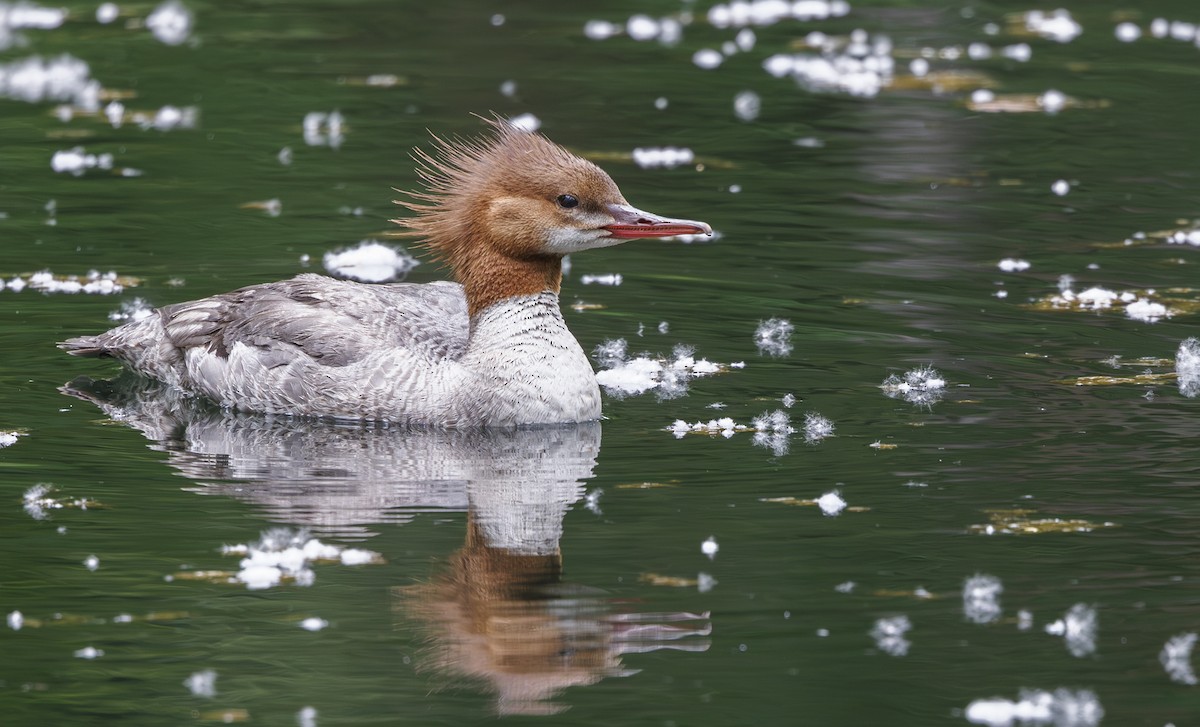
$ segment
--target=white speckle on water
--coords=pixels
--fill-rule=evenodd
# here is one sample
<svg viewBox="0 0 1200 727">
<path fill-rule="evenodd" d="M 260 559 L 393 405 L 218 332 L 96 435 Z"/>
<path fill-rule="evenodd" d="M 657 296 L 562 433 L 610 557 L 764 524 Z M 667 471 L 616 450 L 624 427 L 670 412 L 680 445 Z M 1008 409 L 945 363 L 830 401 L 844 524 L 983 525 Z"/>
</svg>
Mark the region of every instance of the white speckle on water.
<svg viewBox="0 0 1200 727">
<path fill-rule="evenodd" d="M 16 443 L 21 435 L 19 432 L 9 431 L 0 431 L 0 449 L 8 447 Z"/>
<path fill-rule="evenodd" d="M 939 401 L 945 393 L 946 382 L 938 371 L 931 366 L 916 367 L 902 375 L 890 374 L 879 386 L 889 398 L 901 398 L 910 403 L 925 406 L 931 406 Z"/>
<path fill-rule="evenodd" d="M 88 646 L 74 651 L 74 656 L 77 658 L 92 660 L 103 656 L 106 653 L 102 650 L 92 646 Z"/>
<path fill-rule="evenodd" d="M 95 571 L 99 568 L 100 562 L 98 557 L 93 554 L 86 557 L 83 562 L 84 566 L 90 571 Z"/>
<path fill-rule="evenodd" d="M 1175 365 L 1179 390 L 1182 395 L 1188 398 L 1193 398 L 1200 394 L 1200 339 L 1192 337 L 1182 341 L 1176 353 Z"/>
<path fill-rule="evenodd" d="M 991 727 L 1011 727 L 1016 724 L 1025 727 L 1098 727 L 1104 715 L 1104 711 L 1095 693 L 1090 690 L 1057 689 L 1052 693 L 1040 690 L 1022 689 L 1016 701 L 995 697 L 975 700 L 966 707 L 963 715 L 969 723 Z"/>
<path fill-rule="evenodd" d="M 339 148 L 344 141 L 345 127 L 345 119 L 339 111 L 335 110 L 331 112 L 310 112 L 306 114 L 302 122 L 302 131 L 304 142 L 309 146 L 327 146 L 335 150 Z"/>
<path fill-rule="evenodd" d="M 190 35 L 192 29 L 193 17 L 187 7 L 177 0 L 167 0 L 156 8 L 145 20 L 145 25 L 158 41 L 168 45 L 179 45 L 186 41 Z"/>
<path fill-rule="evenodd" d="M 310 632 L 314 632 L 322 630 L 330 625 L 328 621 L 316 616 L 304 619 L 299 623 L 300 627 Z"/>
<path fill-rule="evenodd" d="M 998 268 L 1004 272 L 1023 272 L 1031 268 L 1031 264 L 1028 260 L 1009 258 L 1005 258 L 998 262 Z"/>
<path fill-rule="evenodd" d="M 584 505 L 589 511 L 598 516 L 604 514 L 599 504 L 600 500 L 604 493 L 603 489 L 599 488 L 594 488 L 587 493 L 584 499 Z"/>
<path fill-rule="evenodd" d="M 719 546 L 714 536 L 711 536 L 701 543 L 701 552 L 711 560 L 714 559 L 719 550 Z"/>
<path fill-rule="evenodd" d="M 150 316 L 154 311 L 154 307 L 141 297 L 136 297 L 129 300 L 123 301 L 118 309 L 108 314 L 108 319 L 115 322 L 124 322 L 141 320 Z"/>
<path fill-rule="evenodd" d="M 114 157 L 111 153 L 89 154 L 84 147 L 78 146 L 71 149 L 57 151 L 53 154 L 50 164 L 52 171 L 59 173 L 68 173 L 77 177 L 81 176 L 89 169 L 112 170 Z"/>
<path fill-rule="evenodd" d="M 1189 685 L 1196 685 L 1198 680 L 1191 663 L 1192 655 L 1198 636 L 1196 632 L 1186 632 L 1171 637 L 1164 645 L 1159 655 L 1160 663 L 1171 680 L 1177 683 Z"/>
<path fill-rule="evenodd" d="M 211 698 L 216 695 L 215 683 L 218 675 L 213 669 L 207 669 L 193 673 L 182 682 L 189 691 L 194 696 Z"/>
<path fill-rule="evenodd" d="M 646 15 L 640 14 L 636 14 L 627 19 L 625 30 L 627 35 L 632 39 L 636 41 L 647 41 L 658 37 L 661 29 L 660 23 L 656 20 Z"/>
<path fill-rule="evenodd" d="M 995 93 L 989 89 L 977 89 L 971 93 L 971 101 L 976 104 L 985 104 L 990 103 L 995 100 Z"/>
<path fill-rule="evenodd" d="M 1068 610 L 1062 618 L 1048 624 L 1044 628 L 1045 632 L 1051 635 L 1063 637 L 1069 652 L 1076 657 L 1085 657 L 1095 652 L 1098 627 L 1098 617 L 1094 607 L 1081 603 L 1077 603 Z"/>
<path fill-rule="evenodd" d="M 119 8 L 115 3 L 109 2 L 105 2 L 98 6 L 96 12 L 96 21 L 102 24 L 108 24 L 116 20 L 120 12 Z"/>
<path fill-rule="evenodd" d="M 1139 39 L 1142 34 L 1140 27 L 1133 23 L 1129 22 L 1122 22 L 1115 27 L 1114 34 L 1117 39 L 1122 42 L 1133 42 Z"/>
<path fill-rule="evenodd" d="M 1002 610 L 999 599 L 1000 595 L 1003 591 L 1003 586 L 999 578 L 985 574 L 977 574 L 966 579 L 963 586 L 962 593 L 963 614 L 966 620 L 973 623 L 982 624 L 994 622 L 1000 617 Z"/>
<path fill-rule="evenodd" d="M 823 494 L 816 501 L 818 506 L 824 515 L 834 517 L 838 516 L 847 506 L 847 502 L 843 499 L 838 491 L 834 490 Z"/>
<path fill-rule="evenodd" d="M 1000 52 L 1004 57 L 1019 62 L 1028 62 L 1032 57 L 1032 49 L 1030 45 L 1026 43 L 1019 43 L 1004 47 Z"/>
<path fill-rule="evenodd" d="M 699 572 L 697 578 L 697 591 L 701 593 L 706 593 L 712 590 L 719 582 L 711 575 L 704 572 Z"/>
<path fill-rule="evenodd" d="M 375 563 L 379 561 L 380 556 L 375 552 L 362 549 L 349 548 L 344 550 L 340 554 L 340 561 L 343 565 L 352 566 L 362 565 Z"/>
<path fill-rule="evenodd" d="M 719 67 L 725 58 L 719 51 L 709 48 L 705 48 L 695 52 L 692 59 L 694 65 L 702 69 L 710 70 Z"/>
<path fill-rule="evenodd" d="M 622 274 L 614 273 L 608 274 L 588 274 L 580 276 L 580 282 L 585 285 L 594 284 L 608 286 L 618 286 L 622 284 L 623 280 Z"/>
<path fill-rule="evenodd" d="M 598 19 L 587 20 L 582 31 L 586 37 L 593 40 L 605 40 L 619 33 L 621 27 L 609 21 Z"/>
<path fill-rule="evenodd" d="M 893 657 L 901 657 L 907 655 L 912 643 L 904 636 L 912 627 L 911 621 L 905 614 L 892 617 L 887 617 L 876 620 L 870 633 L 875 642 L 878 649 Z"/>
<path fill-rule="evenodd" d="M 760 96 L 753 91 L 746 90 L 737 94 L 734 99 L 734 110 L 736 117 L 743 121 L 753 121 L 758 117 L 761 111 L 762 103 Z"/>
<path fill-rule="evenodd" d="M 689 165 L 695 162 L 694 152 L 690 148 L 667 147 L 640 147 L 634 149 L 631 154 L 633 162 L 640 168 L 672 168 L 683 165 Z"/>
<path fill-rule="evenodd" d="M 853 592 L 858 585 L 853 581 L 846 581 L 837 585 L 833 588 L 836 592 L 844 594 L 849 594 Z"/>
<path fill-rule="evenodd" d="M 19 631 L 23 627 L 24 621 L 24 616 L 19 610 L 15 610 L 7 614 L 7 623 L 10 628 L 15 631 Z"/>
<path fill-rule="evenodd" d="M 1059 91 L 1051 89 L 1038 96 L 1037 101 L 1038 106 L 1042 108 L 1047 114 L 1055 114 L 1065 108 L 1067 101 L 1066 95 Z"/>
<path fill-rule="evenodd" d="M 402 249 L 384 244 L 372 239 L 361 240 L 356 246 L 328 252 L 323 257 L 323 264 L 326 270 L 335 275 L 364 282 L 376 283 L 399 280 L 420 263 Z"/>
<path fill-rule="evenodd" d="M 1168 35 L 1170 27 L 1170 23 L 1164 18 L 1154 18 L 1150 25 L 1150 32 L 1153 37 L 1157 39 L 1165 38 Z"/>
<path fill-rule="evenodd" d="M 507 120 L 508 125 L 517 130 L 531 133 L 536 131 L 541 128 L 542 122 L 538 117 L 531 113 L 524 113 Z"/>
<path fill-rule="evenodd" d="M 927 75 L 930 69 L 930 64 L 925 58 L 916 58 L 911 61 L 909 65 L 909 70 L 912 75 L 919 78 Z"/>
<path fill-rule="evenodd" d="M 1154 323 L 1161 319 L 1170 317 L 1171 313 L 1167 307 L 1161 303 L 1153 302 L 1144 298 L 1139 298 L 1138 300 L 1128 303 L 1125 308 L 1125 315 L 1132 320 L 1149 323 Z"/>
<path fill-rule="evenodd" d="M 317 727 L 318 710 L 311 706 L 305 706 L 298 711 L 296 717 L 297 727 Z"/>
<path fill-rule="evenodd" d="M 760 353 L 778 357 L 790 354 L 793 349 L 791 338 L 795 328 L 788 320 L 780 318 L 771 318 L 759 323 L 754 335 L 756 345 Z"/>
<path fill-rule="evenodd" d="M 1054 182 L 1051 186 L 1051 191 L 1056 195 L 1061 197 L 1069 194 L 1071 184 L 1066 180 L 1060 179 Z"/>
<path fill-rule="evenodd" d="M 1024 20 L 1026 29 L 1045 38 L 1062 43 L 1066 43 L 1071 41 L 1083 32 L 1082 26 L 1073 18 L 1068 10 L 1060 8 L 1047 13 L 1039 10 L 1032 10 L 1025 13 Z"/>
<path fill-rule="evenodd" d="M 805 414 L 803 431 L 806 443 L 815 444 L 835 434 L 835 426 L 833 422 L 827 418 L 815 412 L 809 412 Z M 790 406 L 787 402 L 785 396 L 785 406 Z"/>
<path fill-rule="evenodd" d="M 1032 612 L 1026 609 L 1022 609 L 1017 612 L 1017 628 L 1021 631 L 1028 631 L 1033 627 L 1034 619 Z"/>
<path fill-rule="evenodd" d="M 384 562 L 379 554 L 369 551 L 354 549 L 344 549 L 323 543 L 315 538 L 310 539 L 304 531 L 293 531 L 282 527 L 265 531 L 257 544 L 225 546 L 223 552 L 231 554 L 245 553 L 239 565 L 240 569 L 232 581 L 243 583 L 250 591 L 274 587 L 287 578 L 297 585 L 306 586 L 313 584 L 316 575 L 309 566 L 312 561 L 339 562 L 344 565 L 356 565 Z"/>
</svg>

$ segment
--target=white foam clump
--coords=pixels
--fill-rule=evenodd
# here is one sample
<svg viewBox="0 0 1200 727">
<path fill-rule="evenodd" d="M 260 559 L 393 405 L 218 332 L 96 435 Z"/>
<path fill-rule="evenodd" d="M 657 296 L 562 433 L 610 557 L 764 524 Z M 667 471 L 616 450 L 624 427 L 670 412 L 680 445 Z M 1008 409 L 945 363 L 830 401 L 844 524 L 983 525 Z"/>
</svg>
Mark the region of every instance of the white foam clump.
<svg viewBox="0 0 1200 727">
<path fill-rule="evenodd" d="M 56 101 L 69 103 L 76 107 L 91 111 L 98 110 L 101 87 L 98 81 L 91 78 L 88 63 L 69 55 L 65 54 L 49 59 L 33 56 L 0 64 L 0 98 L 4 98 L 32 103 Z"/>
<path fill-rule="evenodd" d="M 1174 232 L 1165 239 L 1168 244 L 1185 244 L 1193 246 L 1200 246 L 1200 229 L 1193 229 L 1191 230 L 1179 230 Z"/>
<path fill-rule="evenodd" d="M 1064 196 L 1070 192 L 1070 183 L 1066 180 L 1060 179 L 1051 184 L 1051 192 L 1057 196 Z"/>
<path fill-rule="evenodd" d="M 56 277 L 49 269 L 31 275 L 26 279 L 18 277 L 8 281 L 7 288 L 15 292 L 19 292 L 26 287 L 45 293 L 86 294 L 110 295 L 122 292 L 125 286 L 118 282 L 118 276 L 115 271 L 101 272 L 92 269 L 82 280 L 77 276 Z"/>
<path fill-rule="evenodd" d="M 535 132 L 541 127 L 542 123 L 538 117 L 531 113 L 525 113 L 508 119 L 507 124 L 512 128 L 521 131 L 530 133 Z"/>
<path fill-rule="evenodd" d="M 1031 268 L 1031 263 L 1023 259 L 1005 258 L 1000 261 L 997 266 L 1002 272 L 1022 272 Z"/>
<path fill-rule="evenodd" d="M 1090 690 L 1057 689 L 1053 693 L 1040 690 L 1026 690 L 1022 689 L 1016 701 L 998 697 L 975 700 L 968 705 L 964 712 L 964 716 L 968 722 L 993 727 L 1011 727 L 1018 724 L 1025 727 L 1098 727 L 1104 715 L 1104 710 L 1095 693 Z"/>
<path fill-rule="evenodd" d="M 606 20 L 598 19 L 591 19 L 586 22 L 583 29 L 584 36 L 593 40 L 603 40 L 615 36 L 621 32 L 621 27 L 614 23 Z"/>
<path fill-rule="evenodd" d="M 1114 34 L 1117 39 L 1122 42 L 1133 42 L 1139 39 L 1142 34 L 1140 27 L 1133 23 L 1127 21 L 1118 24 L 1114 30 Z"/>
<path fill-rule="evenodd" d="M 843 41 L 818 32 L 810 33 L 805 39 L 806 44 L 817 49 L 819 53 L 778 54 L 768 57 L 763 63 L 764 70 L 776 79 L 790 76 L 802 87 L 812 92 L 843 93 L 859 97 L 873 97 L 892 83 L 895 66 L 891 40 L 883 35 L 869 36 L 866 31 L 859 29 L 852 32 L 848 40 Z"/>
<path fill-rule="evenodd" d="M 736 433 L 754 430 L 751 426 L 740 424 L 729 417 L 724 417 L 720 419 L 712 419 L 706 422 L 701 422 L 690 423 L 681 419 L 676 420 L 666 429 L 674 434 L 677 439 L 681 438 L 689 433 L 702 433 L 715 436 L 719 435 L 729 439 Z"/>
<path fill-rule="evenodd" d="M 382 562 L 378 554 L 368 551 L 344 550 L 336 546 L 323 543 L 315 538 L 308 538 L 305 532 L 282 528 L 265 532 L 257 544 L 226 546 L 221 550 L 226 553 L 247 555 L 240 561 L 240 569 L 233 580 L 245 584 L 249 590 L 259 590 L 279 585 L 286 577 L 299 585 L 311 585 L 315 576 L 309 565 L 313 561 L 337 561 L 349 565 Z"/>
<path fill-rule="evenodd" d="M 213 669 L 206 669 L 192 674 L 182 682 L 193 696 L 208 697 L 212 697 L 216 695 L 216 690 L 215 683 L 218 675 Z"/>
<path fill-rule="evenodd" d="M 743 27 L 748 25 L 767 26 L 786 20 L 793 19 L 802 21 L 821 20 L 833 17 L 842 17 L 850 12 L 850 4 L 844 0 L 797 0 L 791 3 L 784 0 L 735 0 L 734 2 L 720 3 L 711 7 L 707 14 L 708 23 L 718 28 Z"/>
<path fill-rule="evenodd" d="M 338 149 L 344 140 L 345 130 L 345 119 L 339 111 L 335 110 L 331 112 L 311 112 L 306 114 L 302 122 L 302 132 L 305 143 L 310 146 L 327 146 L 334 149 Z"/>
<path fill-rule="evenodd" d="M 887 617 L 876 620 L 870 633 L 876 643 L 876 647 L 885 653 L 895 657 L 906 656 L 912 643 L 904 636 L 912 627 L 911 622 L 905 614 L 892 617 Z"/>
<path fill-rule="evenodd" d="M 635 14 L 627 20 L 625 27 L 626 34 L 633 40 L 642 42 L 656 40 L 666 45 L 674 45 L 681 39 L 683 26 L 681 22 L 674 18 L 666 18 L 656 19 L 643 14 Z"/>
<path fill-rule="evenodd" d="M 328 252 L 323 257 L 323 263 L 326 270 L 335 275 L 364 282 L 375 283 L 393 281 L 401 278 L 418 265 L 419 261 L 401 249 L 383 244 L 373 239 L 364 239 L 356 246 Z"/>
<path fill-rule="evenodd" d="M 101 24 L 108 24 L 114 21 L 119 17 L 120 11 L 119 7 L 114 2 L 105 2 L 98 6 L 96 10 L 96 20 Z"/>
<path fill-rule="evenodd" d="M 667 147 L 640 147 L 634 149 L 631 154 L 634 163 L 641 168 L 671 168 L 692 163 L 696 160 L 694 153 L 690 148 Z"/>
<path fill-rule="evenodd" d="M 74 657 L 90 660 L 98 658 L 104 655 L 105 651 L 92 646 L 87 646 L 74 652 Z"/>
<path fill-rule="evenodd" d="M 838 491 L 834 490 L 823 494 L 815 501 L 824 515 L 834 517 L 840 514 L 846 508 L 848 503 L 843 499 Z"/>
<path fill-rule="evenodd" d="M 803 430 L 805 441 L 810 444 L 815 444 L 826 438 L 834 435 L 836 427 L 831 420 L 815 412 L 807 412 L 805 416 Z M 788 397 L 792 397 L 791 401 L 794 403 L 794 397 L 789 394 L 782 399 L 785 406 L 792 406 L 788 402 Z"/>
<path fill-rule="evenodd" d="M 21 434 L 21 433 L 13 431 L 0 431 L 0 449 L 8 447 L 16 443 Z"/>
<path fill-rule="evenodd" d="M 23 627 L 24 623 L 24 616 L 19 610 L 15 610 L 7 614 L 7 624 L 12 630 L 17 631 Z"/>
<path fill-rule="evenodd" d="M 310 617 L 301 621 L 299 625 L 302 628 L 309 631 L 314 632 L 322 630 L 329 625 L 328 621 L 319 617 Z"/>
<path fill-rule="evenodd" d="M 163 132 L 179 129 L 188 129 L 195 128 L 198 122 L 199 114 L 198 108 L 194 106 L 180 107 L 165 105 L 153 113 L 136 112 L 130 115 L 130 121 L 144 130 L 154 129 Z M 114 127 L 119 126 L 117 115 L 118 108 L 123 112 L 123 108 L 111 105 L 105 109 L 112 108 L 112 114 L 109 118 Z"/>
<path fill-rule="evenodd" d="M 762 103 L 761 97 L 753 91 L 747 90 L 738 93 L 735 97 L 734 102 L 734 112 L 736 117 L 743 121 L 753 121 L 760 115 Z"/>
<path fill-rule="evenodd" d="M 1173 682 L 1189 685 L 1200 683 L 1191 664 L 1191 658 L 1198 636 L 1196 632 L 1186 632 L 1171 637 L 1164 645 L 1159 655 L 1160 662 L 1169 677 Z"/>
<path fill-rule="evenodd" d="M 1193 398 L 1200 394 L 1200 339 L 1192 337 L 1181 342 L 1176 354 L 1176 369 L 1178 386 L 1181 394 L 1188 398 Z"/>
<path fill-rule="evenodd" d="M 580 277 L 580 282 L 585 285 L 594 284 L 610 286 L 618 286 L 622 284 L 623 278 L 621 274 L 587 274 Z"/>
<path fill-rule="evenodd" d="M 118 309 L 109 313 L 108 317 L 110 321 L 121 322 L 138 321 L 148 317 L 155 311 L 154 307 L 140 297 L 136 297 L 130 300 L 123 301 Z"/>
<path fill-rule="evenodd" d="M 788 453 L 790 445 L 790 437 L 795 431 L 791 424 L 789 415 L 784 410 L 776 410 L 772 412 L 765 412 L 752 420 L 752 426 L 754 430 L 753 445 L 770 449 L 774 456 L 782 456 Z"/>
<path fill-rule="evenodd" d="M 929 406 L 940 401 L 945 392 L 946 382 L 939 372 L 931 366 L 926 365 L 915 368 L 901 375 L 891 373 L 879 386 L 889 398 L 901 398 L 910 403 Z"/>
<path fill-rule="evenodd" d="M 714 559 L 719 550 L 719 546 L 714 536 L 709 536 L 701 545 L 701 552 L 711 560 Z"/>
<path fill-rule="evenodd" d="M 791 342 L 791 337 L 794 331 L 794 326 L 786 319 L 772 317 L 759 323 L 754 335 L 756 344 L 760 352 L 773 356 L 784 356 L 790 354 L 793 349 Z"/>
<path fill-rule="evenodd" d="M 646 353 L 630 359 L 627 352 L 627 344 L 624 338 L 604 341 L 594 351 L 594 356 L 603 369 L 596 374 L 597 381 L 609 395 L 620 397 L 638 395 L 654 388 L 660 399 L 672 399 L 686 394 L 689 379 L 720 372 L 721 366 L 706 359 L 696 359 L 692 348 L 682 345 L 676 346 L 670 357 L 653 357 Z"/>
<path fill-rule="evenodd" d="M 36 29 L 45 30 L 61 27 L 67 16 L 66 8 L 55 8 L 43 7 L 30 2 L 19 1 L 14 3 L 0 3 L 0 50 L 4 50 L 15 40 L 21 42 L 7 31 L 23 29 Z"/>
<path fill-rule="evenodd" d="M 999 578 L 985 574 L 977 574 L 966 579 L 962 591 L 963 613 L 965 618 L 972 623 L 983 624 L 994 622 L 1000 617 L 1002 610 L 999 600 L 999 596 L 1003 591 L 1003 585 Z"/>
<path fill-rule="evenodd" d="M 693 64 L 702 69 L 711 70 L 720 66 L 724 60 L 724 56 L 718 51 L 713 49 L 705 48 L 695 52 L 692 58 Z"/>
<path fill-rule="evenodd" d="M 1066 107 L 1068 99 L 1066 95 L 1061 92 L 1051 88 L 1036 98 L 1037 105 L 1045 112 L 1052 115 L 1057 113 Z"/>
<path fill-rule="evenodd" d="M 1045 632 L 1051 635 L 1062 636 L 1069 652 L 1076 657 L 1087 656 L 1095 652 L 1098 627 L 1098 617 L 1094 607 L 1081 603 L 1077 603 L 1066 612 L 1063 617 L 1045 626 Z"/>
<path fill-rule="evenodd" d="M 1082 26 L 1073 18 L 1068 10 L 1060 8 L 1048 13 L 1038 10 L 1032 10 L 1025 13 L 1024 20 L 1026 29 L 1045 38 L 1062 43 L 1070 42 L 1083 32 Z"/>
<path fill-rule="evenodd" d="M 1143 298 L 1139 299 L 1126 305 L 1125 310 L 1125 315 L 1129 318 L 1138 321 L 1150 323 L 1154 323 L 1163 318 L 1168 318 L 1172 315 L 1170 311 L 1165 305 Z"/>
<path fill-rule="evenodd" d="M 114 157 L 111 153 L 89 154 L 84 147 L 78 146 L 71 149 L 56 151 L 51 159 L 51 170 L 57 173 L 69 173 L 77 177 L 81 176 L 90 169 L 112 170 Z"/>
<path fill-rule="evenodd" d="M 168 0 L 158 6 L 145 20 L 145 24 L 157 40 L 168 45 L 179 45 L 185 42 L 191 34 L 193 19 L 192 13 L 179 0 Z"/>
</svg>

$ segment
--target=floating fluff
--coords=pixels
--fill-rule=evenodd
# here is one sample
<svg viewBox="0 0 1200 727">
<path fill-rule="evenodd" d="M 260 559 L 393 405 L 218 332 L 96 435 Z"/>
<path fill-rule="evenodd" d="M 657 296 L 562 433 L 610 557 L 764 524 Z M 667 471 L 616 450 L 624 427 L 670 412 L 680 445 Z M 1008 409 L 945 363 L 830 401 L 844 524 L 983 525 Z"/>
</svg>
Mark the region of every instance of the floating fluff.
<svg viewBox="0 0 1200 727">
<path fill-rule="evenodd" d="M 848 503 L 843 499 L 838 491 L 834 490 L 823 494 L 815 502 L 825 516 L 836 517 L 847 507 Z"/>
<path fill-rule="evenodd" d="M 1025 13 L 1023 19 L 1026 30 L 1047 39 L 1063 43 L 1071 42 L 1083 32 L 1082 26 L 1073 18 L 1068 10 L 1060 8 L 1048 13 L 1038 10 L 1032 10 Z"/>
<path fill-rule="evenodd" d="M 870 632 L 871 637 L 875 640 L 876 648 L 891 656 L 900 657 L 907 655 L 912 643 L 905 636 L 912 628 L 912 623 L 906 615 L 893 616 L 877 619 Z"/>
<path fill-rule="evenodd" d="M 52 157 L 50 164 L 52 171 L 59 173 L 67 173 L 77 177 L 81 176 L 90 169 L 112 170 L 114 158 L 111 153 L 89 154 L 84 147 L 78 146 L 71 149 L 56 151 Z"/>
<path fill-rule="evenodd" d="M 400 248 L 383 244 L 373 239 L 365 239 L 355 246 L 325 253 L 323 263 L 325 269 L 335 276 L 371 283 L 389 282 L 402 279 L 407 273 L 418 265 L 419 261 Z"/>
<path fill-rule="evenodd" d="M 803 430 L 805 441 L 810 444 L 815 444 L 833 435 L 835 431 L 835 425 L 831 420 L 815 412 L 807 412 L 805 416 Z M 789 394 L 782 399 L 784 405 L 790 407 L 789 396 L 794 404 L 794 397 Z"/>
<path fill-rule="evenodd" d="M 1074 690 L 1061 688 L 1051 692 L 1036 690 L 1021 690 L 1016 701 L 998 697 L 979 699 L 971 702 L 964 711 L 964 716 L 968 722 L 993 727 L 1010 727 L 1016 724 L 1034 726 L 1075 727 L 1099 727 L 1105 712 L 1095 693 L 1088 689 Z"/>
<path fill-rule="evenodd" d="M 1159 655 L 1160 663 L 1171 680 L 1179 684 L 1194 685 L 1200 683 L 1191 664 L 1192 655 L 1198 636 L 1196 632 L 1188 632 L 1173 636 L 1165 643 Z"/>
<path fill-rule="evenodd" d="M 77 108 L 93 112 L 100 108 L 101 84 L 90 77 L 90 69 L 87 63 L 67 54 L 48 59 L 33 56 L 0 64 L 0 97 L 29 103 L 58 102 L 68 103 Z"/>
<path fill-rule="evenodd" d="M 195 696 L 206 697 L 212 697 L 217 694 L 215 684 L 218 675 L 213 669 L 206 669 L 192 674 L 183 681 L 183 685 Z"/>
<path fill-rule="evenodd" d="M 1175 363 L 1179 390 L 1182 395 L 1188 398 L 1193 398 L 1200 394 L 1200 339 L 1192 337 L 1182 341 L 1177 351 Z"/>
<path fill-rule="evenodd" d="M 609 286 L 618 286 L 622 284 L 623 280 L 623 275 L 614 273 L 612 274 L 587 274 L 580 277 L 581 284 L 588 285 L 593 284 Z"/>
<path fill-rule="evenodd" d="M 793 349 L 791 338 L 795 327 L 786 319 L 773 317 L 759 323 L 754 335 L 756 345 L 760 353 L 777 357 L 789 355 Z"/>
<path fill-rule="evenodd" d="M 694 163 L 695 159 L 694 153 L 690 148 L 668 147 L 640 147 L 634 149 L 631 154 L 633 162 L 641 168 L 671 168 Z"/>
<path fill-rule="evenodd" d="M 1096 652 L 1096 642 L 1098 631 L 1098 616 L 1095 608 L 1086 604 L 1077 603 L 1068 610 L 1062 618 L 1046 625 L 1044 629 L 1047 634 L 1063 637 L 1069 652 L 1076 657 L 1088 656 Z"/>
<path fill-rule="evenodd" d="M 355 549 L 345 549 L 308 537 L 304 531 L 294 531 L 284 528 L 267 530 L 256 544 L 225 546 L 221 549 L 224 554 L 244 555 L 237 573 L 232 575 L 228 582 L 244 584 L 249 590 L 260 590 L 276 586 L 286 581 L 305 586 L 311 585 L 316 577 L 309 564 L 317 561 L 338 562 L 344 565 L 358 565 L 382 562 L 382 557 L 374 552 Z"/>
<path fill-rule="evenodd" d="M 193 15 L 187 7 L 177 0 L 168 0 L 158 6 L 145 20 L 145 25 L 157 40 L 167 45 L 180 45 L 188 39 L 192 31 Z"/>
<path fill-rule="evenodd" d="M 935 368 L 926 365 L 915 368 L 901 375 L 891 373 L 879 386 L 888 397 L 902 399 L 913 404 L 929 406 L 940 401 L 945 392 L 946 382 Z"/>
<path fill-rule="evenodd" d="M 538 117 L 531 113 L 525 113 L 508 119 L 506 123 L 511 127 L 518 130 L 531 133 L 536 131 L 541 128 L 542 122 Z"/>
<path fill-rule="evenodd" d="M 1023 272 L 1027 270 L 1031 267 L 1031 262 L 1022 259 L 1006 258 L 1000 261 L 997 266 L 1002 272 Z"/>
<path fill-rule="evenodd" d="M 339 148 L 344 140 L 345 126 L 345 119 L 338 110 L 330 112 L 311 112 L 306 114 L 302 122 L 302 132 L 305 143 L 310 146 L 327 146 L 334 149 Z"/>
<path fill-rule="evenodd" d="M 686 394 L 690 379 L 722 372 L 731 367 L 695 357 L 693 348 L 683 345 L 676 346 L 669 358 L 644 353 L 634 357 L 629 357 L 624 339 L 603 341 L 593 352 L 593 356 L 603 369 L 596 374 L 597 383 L 610 395 L 620 398 L 642 394 L 650 390 L 655 390 L 660 400 L 672 399 Z"/>
<path fill-rule="evenodd" d="M 1003 591 L 1003 585 L 999 578 L 985 574 L 977 574 L 966 579 L 962 589 L 962 605 L 964 617 L 971 623 L 982 624 L 995 622 L 1001 616 L 1002 610 L 999 599 L 1000 595 Z"/>
</svg>

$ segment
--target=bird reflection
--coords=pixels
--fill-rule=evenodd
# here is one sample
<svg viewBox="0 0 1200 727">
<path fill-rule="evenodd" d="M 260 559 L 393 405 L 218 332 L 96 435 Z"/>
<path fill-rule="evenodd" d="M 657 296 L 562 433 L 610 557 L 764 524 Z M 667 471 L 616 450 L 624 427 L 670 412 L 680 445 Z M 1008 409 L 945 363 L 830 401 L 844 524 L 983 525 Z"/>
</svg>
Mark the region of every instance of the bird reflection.
<svg viewBox="0 0 1200 727">
<path fill-rule="evenodd" d="M 200 493 L 228 495 L 263 507 L 271 519 L 342 537 L 369 537 L 375 524 L 407 522 L 418 512 L 467 511 L 466 541 L 426 583 L 394 589 L 396 611 L 417 624 L 428 638 L 420 667 L 452 681 L 469 679 L 483 686 L 498 714 L 551 714 L 566 707 L 553 701 L 564 689 L 636 673 L 622 665 L 622 655 L 664 649 L 707 651 L 711 626 L 709 614 L 621 612 L 600 590 L 564 582 L 560 543 L 566 511 L 585 494 L 583 481 L 592 477 L 601 443 L 600 423 L 511 430 L 425 431 L 243 414 L 220 409 L 128 373 L 111 382 L 80 378 L 62 387 L 63 393 L 95 403 L 110 417 L 140 431 Z"/>
</svg>

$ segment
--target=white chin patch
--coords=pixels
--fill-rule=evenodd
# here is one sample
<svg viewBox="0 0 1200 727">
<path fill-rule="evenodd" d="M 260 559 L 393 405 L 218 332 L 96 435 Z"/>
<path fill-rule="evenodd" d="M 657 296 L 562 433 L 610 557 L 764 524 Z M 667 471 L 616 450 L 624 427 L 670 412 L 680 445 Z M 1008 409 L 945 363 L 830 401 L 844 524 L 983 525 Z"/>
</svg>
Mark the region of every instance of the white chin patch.
<svg viewBox="0 0 1200 727">
<path fill-rule="evenodd" d="M 611 237 L 606 231 L 596 228 L 588 229 L 566 228 L 558 228 L 551 231 L 546 241 L 546 248 L 548 252 L 559 254 L 566 254 L 589 249 L 604 247 L 619 244 L 625 240 Z M 603 224 L 610 220 L 600 220 L 596 224 Z"/>
</svg>

